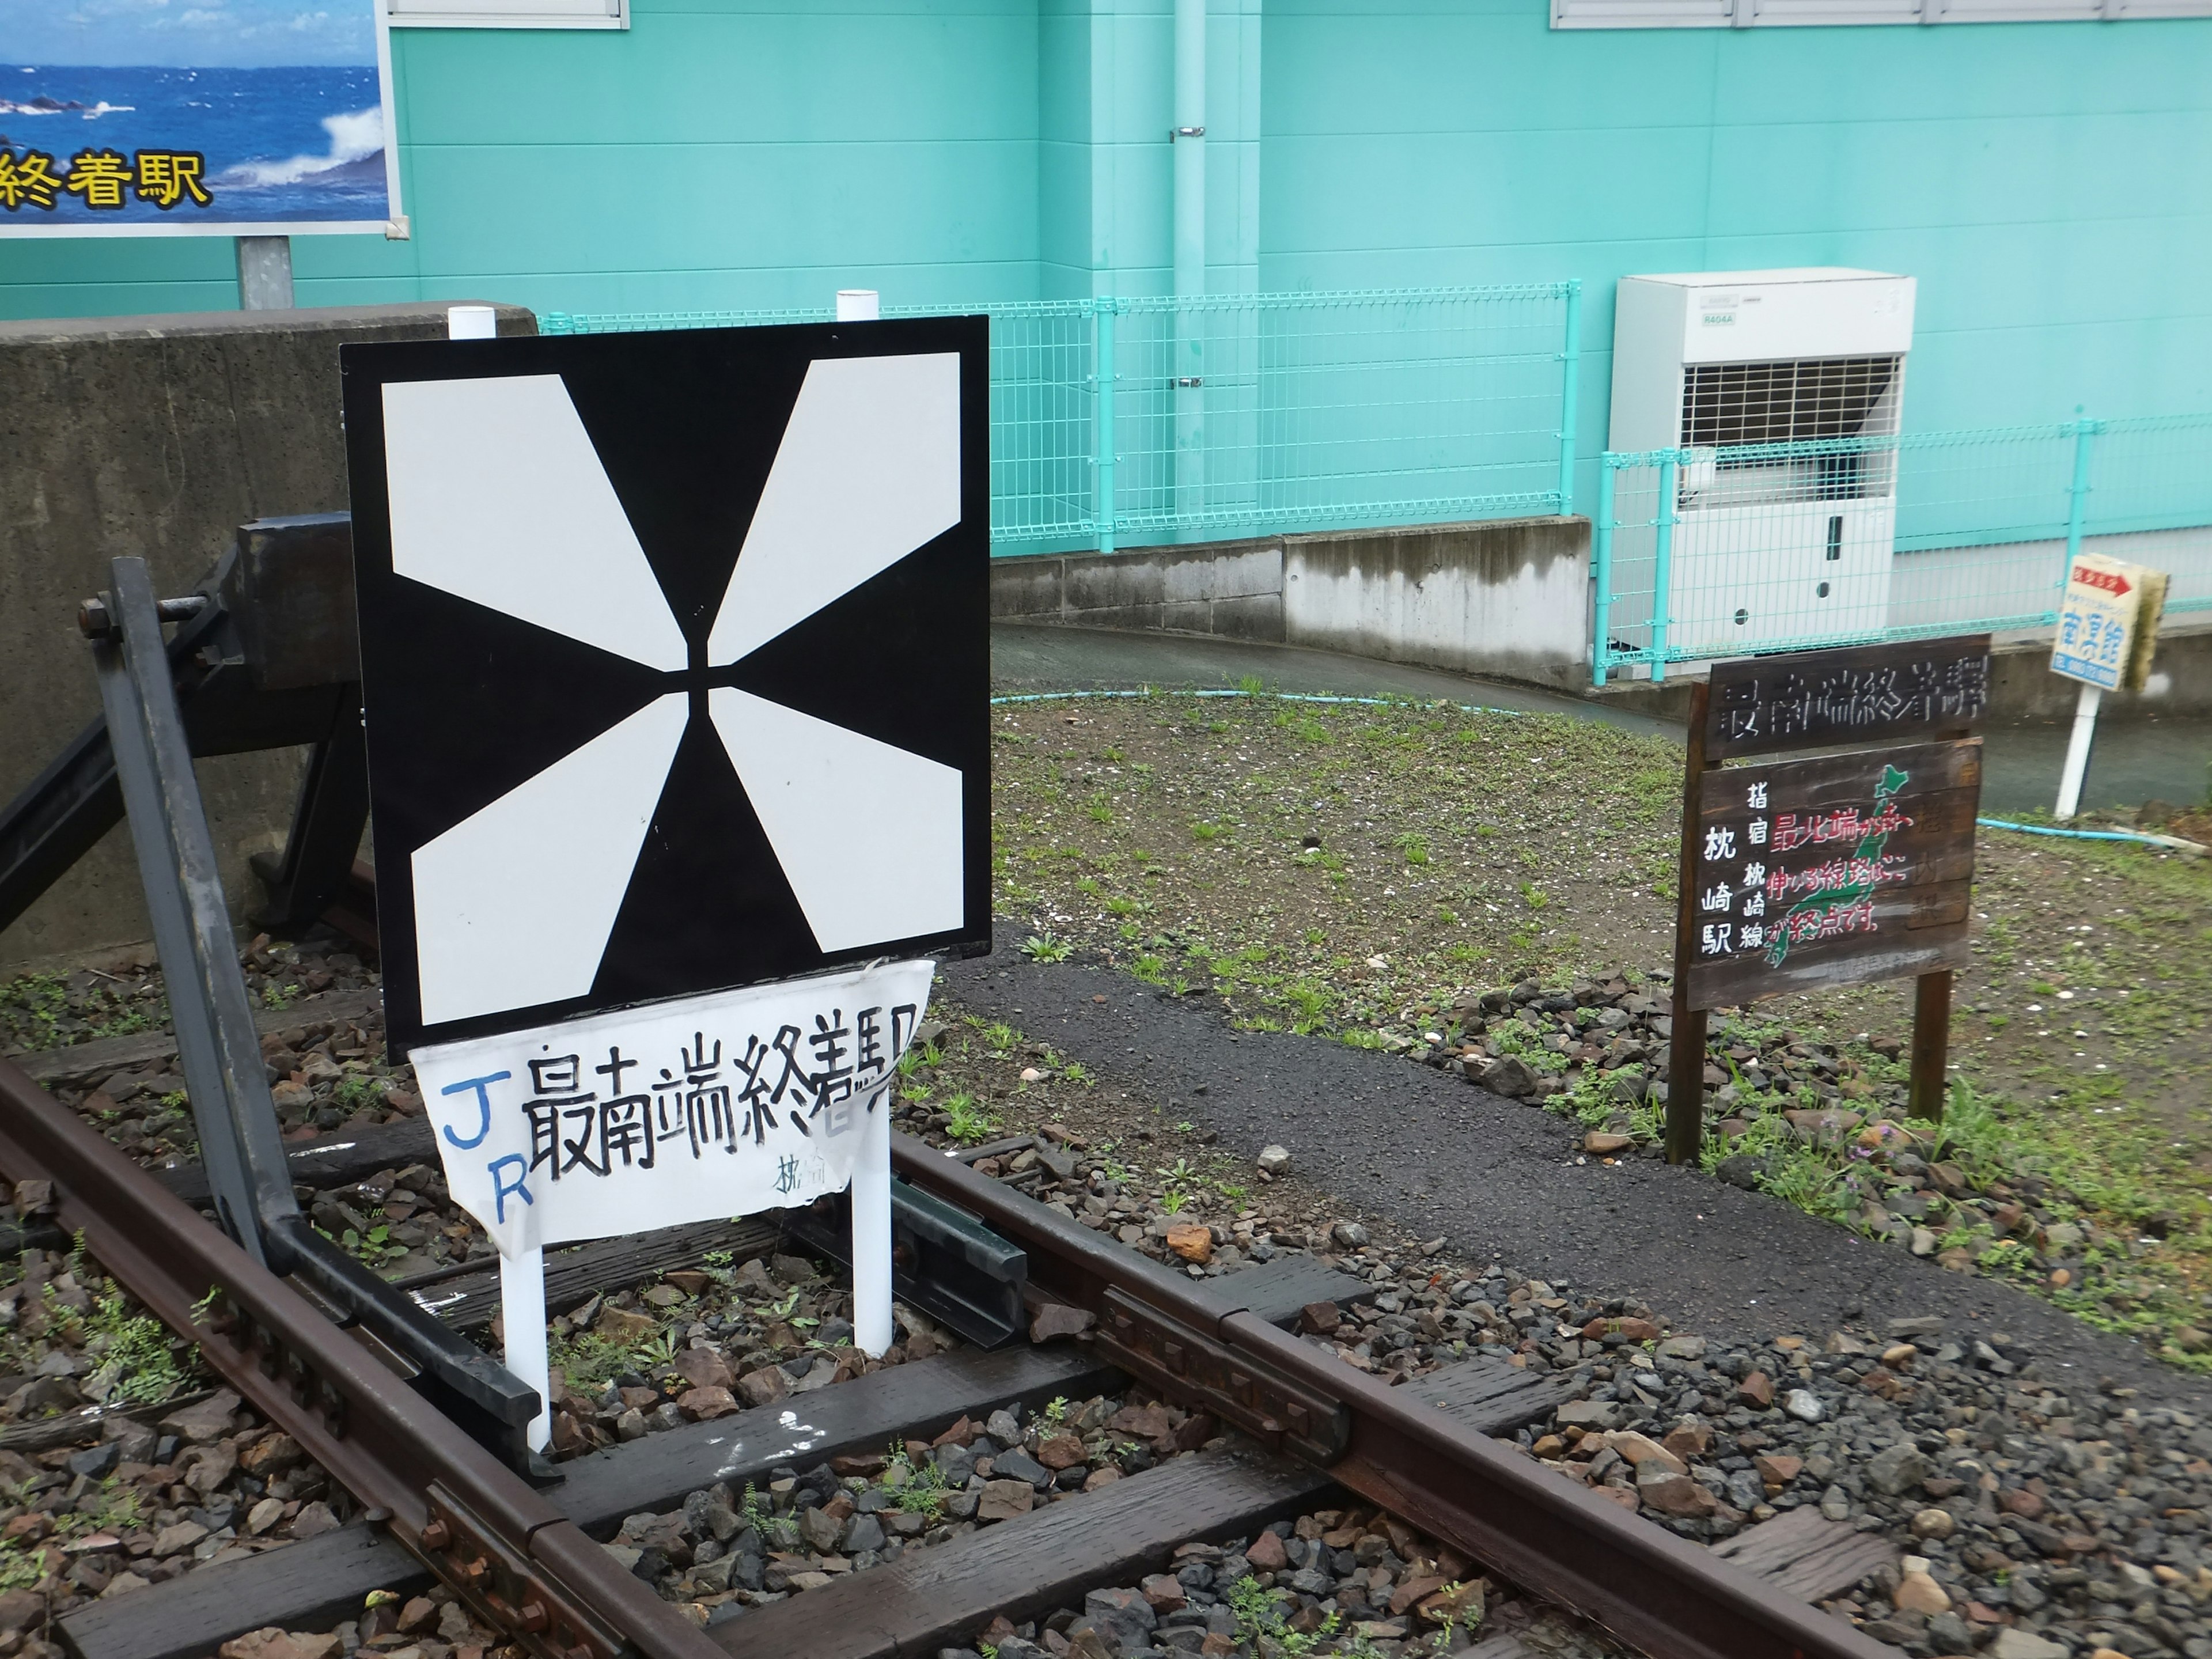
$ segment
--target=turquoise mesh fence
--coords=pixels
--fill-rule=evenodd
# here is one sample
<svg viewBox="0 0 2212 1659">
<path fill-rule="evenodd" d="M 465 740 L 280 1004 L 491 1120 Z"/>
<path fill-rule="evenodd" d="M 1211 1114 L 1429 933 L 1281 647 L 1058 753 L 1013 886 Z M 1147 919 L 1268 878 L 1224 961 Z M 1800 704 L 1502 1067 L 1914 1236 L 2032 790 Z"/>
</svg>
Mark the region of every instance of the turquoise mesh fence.
<svg viewBox="0 0 2212 1659">
<path fill-rule="evenodd" d="M 2034 631 L 2053 625 L 2069 551 L 2084 547 L 2170 573 L 2169 614 L 2212 610 L 2212 413 L 1887 437 L 1604 454 L 1594 529 L 1594 682 L 1632 664 L 1662 678 L 1667 664 L 1765 651 L 1966 631 Z"/>
<path fill-rule="evenodd" d="M 1570 512 L 1579 283 L 1513 287 L 1093 300 L 884 309 L 884 317 L 986 313 L 992 318 L 992 542 L 1000 554 L 1240 536 L 1275 529 L 1380 526 Z M 830 320 L 821 310 L 544 315 L 544 333 L 580 334 Z"/>
</svg>

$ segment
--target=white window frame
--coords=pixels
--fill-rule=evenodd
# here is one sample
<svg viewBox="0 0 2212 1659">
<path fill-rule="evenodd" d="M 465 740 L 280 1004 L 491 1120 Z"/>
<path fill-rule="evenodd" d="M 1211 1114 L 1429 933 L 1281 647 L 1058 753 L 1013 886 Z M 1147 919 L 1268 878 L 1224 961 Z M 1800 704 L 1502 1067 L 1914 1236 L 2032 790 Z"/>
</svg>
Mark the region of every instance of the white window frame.
<svg viewBox="0 0 2212 1659">
<path fill-rule="evenodd" d="M 629 29 L 630 0 L 385 0 L 389 22 L 394 27 L 582 29 Z"/>
<path fill-rule="evenodd" d="M 1985 22 L 2120 21 L 2212 16 L 2212 0 L 1550 0 L 1551 26 L 1553 30 L 1904 25 Z"/>
</svg>

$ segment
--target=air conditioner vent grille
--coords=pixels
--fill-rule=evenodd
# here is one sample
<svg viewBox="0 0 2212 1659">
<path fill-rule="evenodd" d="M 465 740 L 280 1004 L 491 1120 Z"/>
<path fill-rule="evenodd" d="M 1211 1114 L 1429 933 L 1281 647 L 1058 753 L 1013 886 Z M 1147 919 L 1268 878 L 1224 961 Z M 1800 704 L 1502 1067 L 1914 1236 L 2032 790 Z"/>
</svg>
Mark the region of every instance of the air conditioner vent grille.
<svg viewBox="0 0 2212 1659">
<path fill-rule="evenodd" d="M 1680 441 L 1686 447 L 1717 447 L 1893 434 L 1896 430 L 1896 385 L 1902 360 L 1893 356 L 1802 361 L 1686 366 Z"/>
</svg>

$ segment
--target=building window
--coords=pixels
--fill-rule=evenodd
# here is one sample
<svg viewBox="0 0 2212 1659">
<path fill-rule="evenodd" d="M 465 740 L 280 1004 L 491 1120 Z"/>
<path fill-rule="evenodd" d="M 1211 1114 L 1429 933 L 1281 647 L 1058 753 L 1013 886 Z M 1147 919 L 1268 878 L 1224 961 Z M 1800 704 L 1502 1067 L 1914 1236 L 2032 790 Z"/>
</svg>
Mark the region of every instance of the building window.
<svg viewBox="0 0 2212 1659">
<path fill-rule="evenodd" d="M 629 0 L 386 0 L 389 21 L 394 27 L 496 28 L 601 28 L 626 29 L 629 27 Z"/>
</svg>

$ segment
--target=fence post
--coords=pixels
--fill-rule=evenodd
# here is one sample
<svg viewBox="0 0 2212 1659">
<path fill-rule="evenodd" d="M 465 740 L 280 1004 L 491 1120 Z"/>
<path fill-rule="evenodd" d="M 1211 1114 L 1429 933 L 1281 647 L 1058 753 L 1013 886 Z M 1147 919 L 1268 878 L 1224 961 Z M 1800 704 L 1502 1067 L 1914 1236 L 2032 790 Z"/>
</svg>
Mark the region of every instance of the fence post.
<svg viewBox="0 0 2212 1659">
<path fill-rule="evenodd" d="M 1655 586 L 1651 628 L 1651 682 L 1657 683 L 1664 679 L 1670 599 L 1672 539 L 1676 517 L 1676 483 L 1679 451 L 1671 448 L 1659 452 L 1658 480 L 1659 509 L 1656 523 Z"/>
<path fill-rule="evenodd" d="M 1593 685 L 1600 689 L 1606 685 L 1610 662 L 1609 642 L 1609 619 L 1612 603 L 1612 559 L 1615 491 L 1615 472 L 1610 451 L 1599 457 L 1598 499 L 1593 526 L 1593 570 L 1595 583 L 1593 658 Z"/>
<path fill-rule="evenodd" d="M 2069 488 L 2069 503 L 2065 562 L 2058 574 L 2054 595 L 2063 596 L 2075 556 L 2080 553 L 2083 537 L 2094 435 L 2103 428 L 2100 421 L 2079 417 L 2071 424 L 2075 441 L 2073 472 Z M 2052 607 L 2045 620 L 2056 624 L 2059 606 L 2056 597 Z"/>
<path fill-rule="evenodd" d="M 1559 447 L 1559 514 L 1563 517 L 1572 512 L 1578 368 L 1581 280 L 1570 278 L 1565 284 L 1565 306 L 1561 356 L 1563 366 Z"/>
<path fill-rule="evenodd" d="M 1115 484 L 1115 325 L 1116 302 L 1110 297 L 1094 300 L 1097 398 L 1094 518 L 1101 554 L 1112 554 L 1115 550 L 1116 507 Z"/>
</svg>

